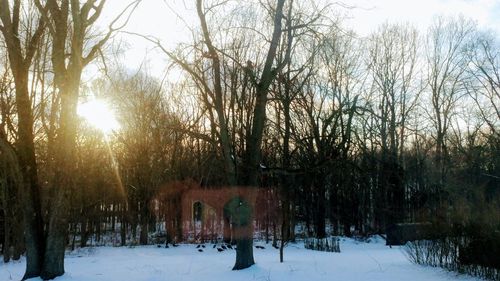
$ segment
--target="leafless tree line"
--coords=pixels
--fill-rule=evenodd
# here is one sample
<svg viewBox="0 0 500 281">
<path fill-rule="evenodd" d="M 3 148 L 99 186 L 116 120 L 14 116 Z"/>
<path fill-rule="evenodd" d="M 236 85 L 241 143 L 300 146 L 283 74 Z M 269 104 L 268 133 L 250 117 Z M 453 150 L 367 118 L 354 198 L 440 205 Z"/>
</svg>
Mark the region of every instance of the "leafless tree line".
<svg viewBox="0 0 500 281">
<path fill-rule="evenodd" d="M 435 220 L 466 223 L 477 219 L 497 230 L 500 219 L 474 206 L 498 210 L 500 166 L 500 106 L 499 40 L 496 34 L 481 30 L 469 19 L 438 17 L 423 35 L 408 24 L 383 24 L 370 36 L 362 38 L 346 28 L 334 12 L 341 7 L 292 0 L 262 1 L 192 1 L 200 22 L 191 27 L 192 40 L 171 51 L 157 39 L 144 34 L 127 34 L 150 42 L 160 49 L 171 63 L 170 70 L 184 74 L 180 80 L 157 79 L 140 70 L 135 73 L 116 62 L 120 56 L 105 48 L 140 1 L 134 1 L 101 33 L 95 25 L 106 1 L 5 1 L 0 1 L 1 60 L 0 101 L 0 195 L 5 227 L 3 249 L 4 260 L 17 259 L 25 250 L 27 258 L 26 278 L 37 276 L 48 279 L 64 274 L 64 250 L 68 244 L 85 247 L 89 237 L 120 229 L 121 245 L 138 234 L 140 244 L 147 244 L 149 235 L 164 218 L 155 213 L 152 203 L 159 190 L 170 182 L 193 179 L 206 189 L 221 186 L 252 186 L 280 194 L 280 214 L 265 223 L 275 226 L 273 235 L 281 241 L 281 262 L 285 243 L 295 239 L 296 224 L 305 224 L 309 236 L 345 235 L 381 233 L 393 223 Z M 109 136 L 104 136 L 76 116 L 77 104 L 90 95 L 111 99 L 123 128 Z M 253 224 L 238 226 L 236 270 L 253 265 Z M 179 229 L 179 196 L 184 190 L 169 190 L 168 213 Z M 89 83 L 82 83 L 82 72 L 90 64 L 100 66 L 103 76 Z M 24 241 L 14 234 L 24 232 Z"/>
</svg>

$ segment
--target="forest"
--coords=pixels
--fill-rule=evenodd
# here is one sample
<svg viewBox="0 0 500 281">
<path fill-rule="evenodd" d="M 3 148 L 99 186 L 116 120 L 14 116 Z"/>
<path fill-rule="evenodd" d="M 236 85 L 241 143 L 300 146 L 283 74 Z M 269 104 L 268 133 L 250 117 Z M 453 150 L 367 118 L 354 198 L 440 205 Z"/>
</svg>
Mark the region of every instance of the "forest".
<svg viewBox="0 0 500 281">
<path fill-rule="evenodd" d="M 142 0 L 131 1 L 111 19 L 100 19 L 106 0 L 0 0 L 0 241 L 4 263 L 26 256 L 25 280 L 36 276 L 46 280 L 64 275 L 65 250 L 102 245 L 114 246 L 216 242 L 222 240 L 237 245 L 234 269 L 244 269 L 254 265 L 254 238 L 270 242 L 280 250 L 280 261 L 286 260 L 286 245 L 305 239 L 327 239 L 332 236 L 355 237 L 385 236 L 389 228 L 399 225 L 429 226 L 430 230 L 425 239 L 406 245 L 412 261 L 497 280 L 500 276 L 497 257 L 500 252 L 500 36 L 465 16 L 437 16 L 424 32 L 407 23 L 384 23 L 368 36 L 360 36 L 346 26 L 339 11 L 357 8 L 339 2 L 288 0 L 185 0 L 196 13 L 197 21 L 188 23 L 190 39 L 171 48 L 159 38 L 126 30 Z M 127 67 L 123 36 L 148 43 L 160 52 L 166 71 L 160 77 L 152 74 L 146 61 L 138 70 Z"/>
</svg>

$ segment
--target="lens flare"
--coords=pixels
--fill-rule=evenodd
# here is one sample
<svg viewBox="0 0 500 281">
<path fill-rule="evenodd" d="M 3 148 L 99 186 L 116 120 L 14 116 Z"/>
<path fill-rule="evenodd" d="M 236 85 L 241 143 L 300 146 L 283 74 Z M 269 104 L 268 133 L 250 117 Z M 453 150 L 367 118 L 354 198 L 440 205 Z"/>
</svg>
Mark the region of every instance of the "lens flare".
<svg viewBox="0 0 500 281">
<path fill-rule="evenodd" d="M 107 135 L 120 128 L 120 126 L 114 115 L 113 111 L 111 110 L 106 102 L 99 100 L 92 100 L 79 105 L 77 111 L 79 116 L 83 118 L 92 126 L 96 128 L 102 132 Z"/>
</svg>

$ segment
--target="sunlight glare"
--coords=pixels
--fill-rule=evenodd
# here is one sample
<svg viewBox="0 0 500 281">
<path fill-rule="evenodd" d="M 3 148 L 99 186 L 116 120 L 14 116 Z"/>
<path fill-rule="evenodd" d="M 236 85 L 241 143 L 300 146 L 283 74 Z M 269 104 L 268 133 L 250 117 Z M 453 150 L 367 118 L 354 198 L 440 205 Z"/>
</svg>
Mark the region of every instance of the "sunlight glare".
<svg viewBox="0 0 500 281">
<path fill-rule="evenodd" d="M 92 100 L 87 102 L 83 103 L 78 106 L 78 115 L 85 119 L 90 125 L 98 129 L 106 135 L 120 128 L 120 126 L 114 115 L 113 111 L 111 110 L 106 102 L 99 100 Z"/>
</svg>

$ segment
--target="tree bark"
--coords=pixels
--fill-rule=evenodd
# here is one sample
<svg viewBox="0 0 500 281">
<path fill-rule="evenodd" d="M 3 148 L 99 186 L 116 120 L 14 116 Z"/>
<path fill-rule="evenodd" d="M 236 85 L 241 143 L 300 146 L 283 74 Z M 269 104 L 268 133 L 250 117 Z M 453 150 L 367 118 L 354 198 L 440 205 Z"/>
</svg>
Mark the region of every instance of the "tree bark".
<svg viewBox="0 0 500 281">
<path fill-rule="evenodd" d="M 26 271 L 23 279 L 35 277 L 39 276 L 43 260 L 42 254 L 44 250 L 43 233 L 43 224 L 40 199 L 40 191 L 38 179 L 33 130 L 33 115 L 32 111 L 28 85 L 29 77 L 29 69 L 44 29 L 44 22 L 40 19 L 35 31 L 27 38 L 25 46 L 22 46 L 19 34 L 21 2 L 15 0 L 11 14 L 10 2 L 5 0 L 0 2 L 0 19 L 2 23 L 0 30 L 4 37 L 7 48 L 10 66 L 13 74 L 16 91 L 16 101 L 18 121 L 18 138 L 16 146 L 19 163 L 23 181 L 21 186 L 24 197 L 24 215 L 26 250 L 27 256 Z"/>
<path fill-rule="evenodd" d="M 18 234 L 23 233 L 23 219 L 21 214 L 20 216 L 22 201 L 22 190 L 18 187 L 22 186 L 23 181 L 20 166 L 14 148 L 5 139 L 0 131 L 0 193 L 2 193 L 3 202 L 1 202 L 3 207 L 3 214 L 0 214 L 0 228 L 4 232 L 0 234 L 3 239 L 0 244 L 3 244 L 3 258 L 4 262 L 8 262 L 11 258 L 18 261 L 23 250 L 23 237 Z"/>
</svg>

